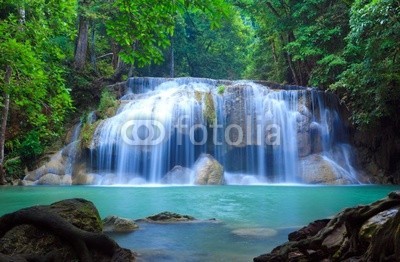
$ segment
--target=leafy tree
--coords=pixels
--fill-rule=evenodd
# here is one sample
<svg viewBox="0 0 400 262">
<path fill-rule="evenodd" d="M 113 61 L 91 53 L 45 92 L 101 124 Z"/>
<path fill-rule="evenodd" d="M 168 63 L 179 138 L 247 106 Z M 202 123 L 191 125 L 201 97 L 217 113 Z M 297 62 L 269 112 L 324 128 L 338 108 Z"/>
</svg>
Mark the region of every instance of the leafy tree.
<svg viewBox="0 0 400 262">
<path fill-rule="evenodd" d="M 292 1 L 288 0 L 248 1 L 237 1 L 236 4 L 251 13 L 257 25 L 257 41 L 254 46 L 252 63 L 247 70 L 247 75 L 251 77 L 268 79 L 283 82 L 283 81 L 300 85 L 322 85 L 326 87 L 335 81 L 335 77 L 343 68 L 344 62 L 340 55 L 345 45 L 344 38 L 348 31 L 348 11 L 349 7 L 344 1 L 312 0 Z"/>
<path fill-rule="evenodd" d="M 211 22 L 205 13 L 193 10 L 177 16 L 173 40 L 173 46 L 169 49 L 165 49 L 163 54 L 165 62 L 160 65 L 152 65 L 137 71 L 142 75 L 163 76 L 170 76 L 171 63 L 173 64 L 175 76 L 182 76 L 203 77 L 221 79 L 238 79 L 242 77 L 248 62 L 248 49 L 253 39 L 253 31 L 238 11 L 232 11 L 230 16 L 225 18 L 220 24 L 218 28 L 211 29 Z M 175 56 L 170 56 L 172 49 Z"/>
<path fill-rule="evenodd" d="M 8 128 L 3 130 L 1 136 L 7 138 L 6 146 L 8 151 L 19 151 L 21 155 L 30 153 L 23 150 L 18 146 L 28 143 L 29 137 L 24 134 L 34 130 L 36 136 L 35 140 L 40 142 L 40 146 L 51 141 L 62 130 L 62 126 L 65 116 L 72 106 L 69 91 L 65 85 L 63 60 L 68 56 L 68 49 L 65 43 L 71 40 L 74 33 L 74 13 L 75 6 L 74 1 L 66 1 L 23 0 L 19 1 L 4 1 L 0 3 L 0 20 L 0 74 L 4 79 L 0 84 L 2 95 L 2 101 L 7 101 L 8 96 L 10 103 L 10 117 L 3 114 L 3 122 L 9 120 Z"/>
<path fill-rule="evenodd" d="M 170 45 L 170 37 L 173 33 L 177 15 L 189 9 L 196 9 L 201 11 L 211 18 L 211 26 L 216 27 L 229 10 L 229 6 L 222 0 L 194 0 L 190 1 L 184 0 L 176 0 L 172 1 L 168 0 L 140 0 L 136 1 L 116 0 L 113 3 L 113 11 L 110 15 L 110 19 L 106 23 L 108 35 L 118 44 L 121 50 L 119 54 L 122 59 L 125 63 L 132 64 L 142 67 L 153 62 L 161 62 L 163 58 L 163 50 Z"/>
<path fill-rule="evenodd" d="M 345 52 L 346 56 L 347 68 L 340 76 L 339 81 L 332 86 L 333 89 L 345 92 L 343 98 L 346 103 L 351 107 L 353 114 L 353 119 L 356 124 L 365 125 L 373 124 L 382 119 L 391 116 L 395 116 L 400 110 L 399 100 L 400 98 L 400 61 L 399 57 L 400 47 L 400 21 L 399 17 L 400 9 L 400 2 L 395 0 L 370 1 L 362 0 L 356 0 L 352 8 L 350 23 L 351 30 L 347 38 L 348 42 Z"/>
</svg>

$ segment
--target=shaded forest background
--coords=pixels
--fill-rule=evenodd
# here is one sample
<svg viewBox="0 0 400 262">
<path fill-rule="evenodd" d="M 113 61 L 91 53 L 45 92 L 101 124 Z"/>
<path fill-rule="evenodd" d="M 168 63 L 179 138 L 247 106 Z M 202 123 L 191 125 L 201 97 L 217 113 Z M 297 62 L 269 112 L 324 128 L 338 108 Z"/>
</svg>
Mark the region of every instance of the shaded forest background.
<svg viewBox="0 0 400 262">
<path fill-rule="evenodd" d="M 356 129 L 376 132 L 380 127 L 390 128 L 389 136 L 394 136 L 400 125 L 400 61 L 400 1 L 396 0 L 175 0 L 139 0 L 135 1 L 117 0 L 0 0 L 0 100 L 1 114 L 0 164 L 8 176 L 21 177 L 28 168 L 46 152 L 60 148 L 60 135 L 79 118 L 96 108 L 102 96 L 102 87 L 125 79 L 131 76 L 149 76 L 176 77 L 187 76 L 220 79 L 259 79 L 304 86 L 311 86 L 336 92 L 343 103 L 351 112 L 350 119 Z"/>
</svg>

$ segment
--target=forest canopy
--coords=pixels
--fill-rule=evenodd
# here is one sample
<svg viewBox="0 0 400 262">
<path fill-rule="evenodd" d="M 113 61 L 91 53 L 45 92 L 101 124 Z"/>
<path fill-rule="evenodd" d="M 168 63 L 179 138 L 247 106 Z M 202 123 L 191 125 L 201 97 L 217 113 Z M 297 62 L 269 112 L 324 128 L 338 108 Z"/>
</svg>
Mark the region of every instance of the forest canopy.
<svg viewBox="0 0 400 262">
<path fill-rule="evenodd" d="M 114 0 L 1 0 L 0 5 L 0 105 L 2 112 L 2 123 L 0 147 L 4 147 L 5 155 L 0 156 L 0 164 L 9 160 L 17 161 L 16 167 L 24 162 L 34 161 L 65 132 L 66 123 L 73 123 L 78 115 L 89 110 L 100 100 L 100 86 L 123 80 L 130 76 L 152 76 L 175 77 L 187 76 L 226 79 L 259 79 L 304 86 L 311 86 L 336 92 L 350 110 L 353 123 L 360 128 L 366 128 L 391 118 L 396 112 L 400 112 L 400 65 L 399 60 L 400 44 L 400 1 L 396 0 L 178 0 L 140 0 L 136 1 Z"/>
</svg>

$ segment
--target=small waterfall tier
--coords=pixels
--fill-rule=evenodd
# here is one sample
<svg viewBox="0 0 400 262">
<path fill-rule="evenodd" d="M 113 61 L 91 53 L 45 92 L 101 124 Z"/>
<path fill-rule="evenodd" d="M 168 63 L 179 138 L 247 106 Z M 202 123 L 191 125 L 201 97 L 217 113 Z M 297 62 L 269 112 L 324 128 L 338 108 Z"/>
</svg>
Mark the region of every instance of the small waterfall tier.
<svg viewBox="0 0 400 262">
<path fill-rule="evenodd" d="M 309 88 L 303 88 L 292 86 L 279 86 L 264 82 L 238 81 L 227 81 L 192 78 L 167 79 L 163 78 L 131 78 L 127 83 L 124 94 L 120 99 L 120 106 L 115 115 L 101 122 L 96 129 L 91 144 L 90 171 L 102 178 L 99 183 L 120 184 L 162 183 L 168 174 L 170 183 L 171 171 L 184 170 L 180 175 L 189 177 L 177 180 L 190 184 L 196 180 L 192 171 L 206 154 L 223 166 L 223 182 L 230 184 L 265 183 L 329 183 L 338 184 L 358 183 L 356 172 L 352 166 L 352 150 L 348 143 L 347 131 L 341 117 L 341 110 L 336 97 L 332 94 Z"/>
</svg>

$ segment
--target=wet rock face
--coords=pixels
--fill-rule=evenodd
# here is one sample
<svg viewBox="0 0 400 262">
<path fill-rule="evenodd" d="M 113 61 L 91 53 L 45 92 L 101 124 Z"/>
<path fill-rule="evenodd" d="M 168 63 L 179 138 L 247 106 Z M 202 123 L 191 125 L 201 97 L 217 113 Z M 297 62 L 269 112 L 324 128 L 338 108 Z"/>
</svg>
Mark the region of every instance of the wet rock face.
<svg viewBox="0 0 400 262">
<path fill-rule="evenodd" d="M 388 122 L 386 123 L 381 123 L 366 130 L 361 130 L 359 129 L 355 130 L 353 137 L 353 144 L 357 154 L 357 162 L 358 166 L 362 167 L 369 176 L 372 183 L 393 184 L 400 184 L 400 137 L 398 127 L 392 122 Z"/>
<path fill-rule="evenodd" d="M 308 238 L 308 237 L 316 235 L 319 231 L 327 225 L 330 220 L 331 219 L 324 219 L 320 220 L 317 220 L 302 228 L 289 234 L 288 236 L 288 240 L 291 241 L 299 241 L 299 240 Z"/>
<path fill-rule="evenodd" d="M 221 164 L 209 154 L 202 154 L 196 162 L 194 166 L 195 180 L 195 184 L 200 185 L 219 185 L 223 184 L 223 168 Z"/>
<path fill-rule="evenodd" d="M 400 243 L 398 240 L 400 236 L 400 192 L 391 192 L 388 197 L 366 206 L 361 206 L 346 209 L 338 214 L 330 220 L 318 220 L 299 230 L 289 235 L 289 242 L 277 247 L 270 253 L 259 256 L 252 260 L 256 262 L 267 261 L 397 261 L 400 248 Z"/>
</svg>

